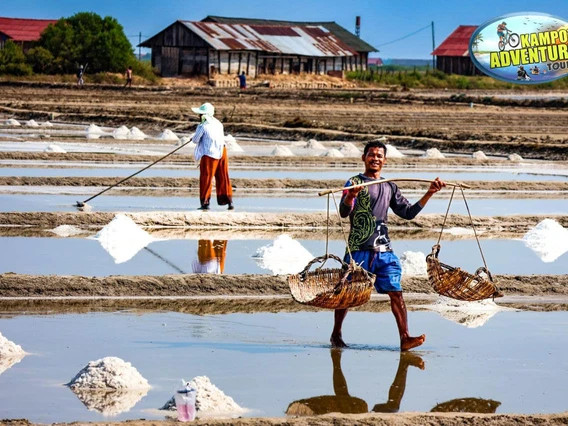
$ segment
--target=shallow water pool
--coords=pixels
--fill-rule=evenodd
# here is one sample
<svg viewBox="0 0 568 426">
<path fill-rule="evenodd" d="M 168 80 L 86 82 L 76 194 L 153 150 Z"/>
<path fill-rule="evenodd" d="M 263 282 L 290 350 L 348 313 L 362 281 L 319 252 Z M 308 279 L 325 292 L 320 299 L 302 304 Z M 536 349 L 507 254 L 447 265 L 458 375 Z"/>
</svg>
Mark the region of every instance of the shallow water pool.
<svg viewBox="0 0 568 426">
<path fill-rule="evenodd" d="M 138 314 L 134 312 L 17 316 L 0 319 L 0 329 L 3 335 L 21 346 L 30 354 L 0 374 L 0 417 L 5 418 L 26 418 L 33 422 L 112 421 L 131 419 L 164 419 L 164 413 L 155 411 L 171 397 L 181 379 L 204 375 L 240 405 L 251 410 L 246 416 L 283 416 L 309 410 L 321 414 L 332 411 L 355 412 L 381 412 L 446 410 L 506 413 L 552 413 L 566 411 L 565 385 L 568 378 L 568 360 L 565 355 L 568 345 L 568 312 L 543 313 L 506 311 L 497 313 L 483 327 L 468 329 L 431 312 L 409 312 L 412 331 L 428 334 L 426 342 L 418 351 L 400 355 L 394 321 L 390 313 L 349 313 L 344 324 L 344 338 L 352 347 L 342 351 L 331 351 L 327 343 L 332 325 L 331 312 L 237 314 L 202 316 L 165 312 Z M 110 408 L 91 403 L 90 411 L 71 390 L 63 385 L 89 362 L 106 356 L 117 356 L 131 363 L 151 383 L 152 389 L 132 406 L 106 416 L 100 412 Z"/>
</svg>

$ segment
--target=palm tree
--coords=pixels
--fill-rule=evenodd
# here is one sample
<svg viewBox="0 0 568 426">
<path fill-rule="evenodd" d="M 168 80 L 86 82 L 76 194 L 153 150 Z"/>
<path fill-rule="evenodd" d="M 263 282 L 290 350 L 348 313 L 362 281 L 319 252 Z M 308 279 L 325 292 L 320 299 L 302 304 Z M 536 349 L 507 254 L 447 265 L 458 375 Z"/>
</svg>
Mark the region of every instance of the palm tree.
<svg viewBox="0 0 568 426">
<path fill-rule="evenodd" d="M 472 45 L 473 45 L 476 51 L 479 51 L 479 45 L 482 41 L 483 43 L 483 35 L 480 33 L 478 33 L 473 41 Z"/>
</svg>

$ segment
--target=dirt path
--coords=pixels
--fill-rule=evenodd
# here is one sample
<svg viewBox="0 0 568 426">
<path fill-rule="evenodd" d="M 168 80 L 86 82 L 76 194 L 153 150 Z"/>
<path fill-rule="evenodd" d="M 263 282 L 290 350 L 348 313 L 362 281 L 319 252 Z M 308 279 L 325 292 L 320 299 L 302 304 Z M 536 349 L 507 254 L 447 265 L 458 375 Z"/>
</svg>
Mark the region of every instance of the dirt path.
<svg viewBox="0 0 568 426">
<path fill-rule="evenodd" d="M 327 220 L 325 212 L 317 213 L 248 213 L 224 211 L 220 212 L 189 212 L 185 213 L 169 212 L 152 212 L 124 213 L 139 225 L 149 227 L 170 227 L 189 228 L 194 230 L 205 229 L 223 229 L 227 230 L 250 229 L 272 230 L 285 229 L 325 229 Z M 108 212 L 15 212 L 11 213 L 0 213 L 0 226 L 32 227 L 50 229 L 63 225 L 88 226 L 99 227 L 108 224 L 114 217 L 116 213 Z M 557 221 L 563 226 L 568 226 L 568 215 L 512 215 L 488 217 L 480 216 L 472 218 L 476 229 L 489 233 L 502 232 L 524 233 L 547 217 Z M 389 220 L 389 228 L 401 227 L 418 231 L 439 229 L 443 220 L 443 214 L 422 214 L 410 222 L 393 215 Z M 449 214 L 446 227 L 470 227 L 469 218 L 465 215 Z"/>
</svg>

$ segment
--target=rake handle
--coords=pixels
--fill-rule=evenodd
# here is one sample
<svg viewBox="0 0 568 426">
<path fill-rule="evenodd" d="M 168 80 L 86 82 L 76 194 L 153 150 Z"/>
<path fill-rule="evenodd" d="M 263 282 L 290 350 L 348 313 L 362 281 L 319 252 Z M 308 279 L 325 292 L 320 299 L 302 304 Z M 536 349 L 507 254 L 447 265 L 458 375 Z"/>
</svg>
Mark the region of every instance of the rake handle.
<svg viewBox="0 0 568 426">
<path fill-rule="evenodd" d="M 354 188 L 362 187 L 389 182 L 395 181 L 418 182 L 432 183 L 433 181 L 427 179 L 409 178 L 391 178 L 385 179 L 372 181 L 340 188 L 331 189 L 322 191 L 317 194 L 321 196 Z M 449 186 L 462 187 L 468 189 L 472 188 L 470 186 L 463 183 L 444 182 Z"/>
</svg>

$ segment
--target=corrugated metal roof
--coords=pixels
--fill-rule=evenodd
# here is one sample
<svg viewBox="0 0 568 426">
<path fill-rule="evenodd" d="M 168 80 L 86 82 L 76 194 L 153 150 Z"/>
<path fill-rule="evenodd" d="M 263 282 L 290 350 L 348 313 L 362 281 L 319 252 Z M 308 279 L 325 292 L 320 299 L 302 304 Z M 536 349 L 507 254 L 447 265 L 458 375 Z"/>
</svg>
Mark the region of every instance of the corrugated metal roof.
<svg viewBox="0 0 568 426">
<path fill-rule="evenodd" d="M 39 39 L 41 34 L 49 24 L 58 22 L 57 20 L 39 19 L 32 19 L 14 18 L 0 17 L 0 31 L 15 41 L 34 41 Z"/>
<path fill-rule="evenodd" d="M 320 57 L 354 56 L 357 52 L 344 43 L 327 29 L 321 26 L 250 25 L 242 24 L 226 24 L 207 22 L 179 21 L 217 50 L 255 50 L 281 54 L 288 54 L 305 56 Z"/>
<path fill-rule="evenodd" d="M 461 25 L 449 35 L 432 53 L 432 55 L 439 56 L 469 56 L 468 49 L 470 39 L 473 33 L 479 26 Z"/>
<path fill-rule="evenodd" d="M 356 52 L 368 52 L 379 51 L 377 49 L 333 21 L 291 21 L 273 20 L 249 18 L 221 17 L 208 15 L 202 22 L 214 22 L 228 24 L 266 25 L 277 26 L 320 26 L 330 31 L 340 40 Z"/>
</svg>

